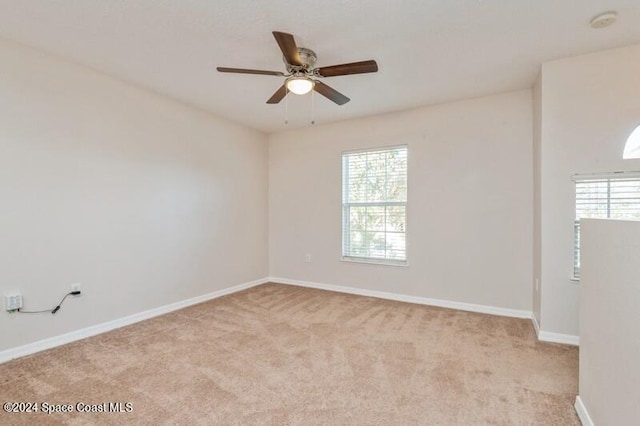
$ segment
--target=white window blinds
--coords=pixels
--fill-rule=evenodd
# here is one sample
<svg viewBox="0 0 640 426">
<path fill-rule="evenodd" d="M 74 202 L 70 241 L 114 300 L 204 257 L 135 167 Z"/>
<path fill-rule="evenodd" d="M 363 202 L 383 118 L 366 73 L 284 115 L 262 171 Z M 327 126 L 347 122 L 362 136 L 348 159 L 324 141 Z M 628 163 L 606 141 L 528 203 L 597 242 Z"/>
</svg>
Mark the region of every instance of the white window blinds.
<svg viewBox="0 0 640 426">
<path fill-rule="evenodd" d="M 574 226 L 574 277 L 579 279 L 580 273 L 580 218 L 603 218 L 625 220 L 640 220 L 640 173 L 625 172 L 602 175 L 575 175 L 576 211 Z"/>
<path fill-rule="evenodd" d="M 406 247 L 407 166 L 407 146 L 343 153 L 343 240 L 342 254 L 344 258 L 358 259 L 388 263 L 405 263 L 407 258 Z"/>
</svg>

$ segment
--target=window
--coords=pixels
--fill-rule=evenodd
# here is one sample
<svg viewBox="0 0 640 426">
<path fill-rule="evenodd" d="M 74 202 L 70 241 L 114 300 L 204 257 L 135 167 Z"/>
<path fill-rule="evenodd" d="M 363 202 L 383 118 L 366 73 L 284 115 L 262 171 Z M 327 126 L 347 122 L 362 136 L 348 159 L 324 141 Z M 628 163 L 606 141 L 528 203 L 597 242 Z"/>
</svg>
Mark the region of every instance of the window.
<svg viewBox="0 0 640 426">
<path fill-rule="evenodd" d="M 623 155 L 623 159 L 629 159 L 640 158 L 640 125 L 635 128 L 635 129 L 630 135 L 627 141 L 625 146 Z"/>
<path fill-rule="evenodd" d="M 602 218 L 626 220 L 640 220 L 640 172 L 620 172 L 606 175 L 600 174 L 574 176 L 576 191 L 576 212 L 574 226 L 574 278 L 578 279 L 580 275 L 580 218 Z"/>
<path fill-rule="evenodd" d="M 344 260 L 357 260 L 393 264 L 406 264 L 406 217 L 407 195 L 407 146 L 343 153 L 343 234 L 342 255 Z"/>
</svg>

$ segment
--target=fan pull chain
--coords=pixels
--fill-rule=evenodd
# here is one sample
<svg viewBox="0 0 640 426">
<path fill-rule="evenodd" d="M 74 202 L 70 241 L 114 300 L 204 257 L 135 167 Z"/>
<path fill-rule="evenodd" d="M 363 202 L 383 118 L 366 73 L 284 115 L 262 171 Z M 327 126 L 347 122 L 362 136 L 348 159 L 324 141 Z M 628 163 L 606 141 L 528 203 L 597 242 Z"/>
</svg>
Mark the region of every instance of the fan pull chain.
<svg viewBox="0 0 640 426">
<path fill-rule="evenodd" d="M 311 96 L 311 124 L 312 126 L 315 125 L 315 89 L 314 91 L 312 87 Z M 320 49 L 316 52 L 321 53 Z"/>
<path fill-rule="evenodd" d="M 289 93 L 288 88 L 284 96 L 284 124 L 289 124 L 289 97 L 286 95 Z"/>
<path fill-rule="evenodd" d="M 315 125 L 315 110 L 314 106 L 315 104 L 314 99 L 315 101 L 315 95 L 313 89 L 311 92 L 311 120 L 310 124 L 313 125 Z"/>
<path fill-rule="evenodd" d="M 284 89 L 286 90 L 285 95 L 285 117 L 284 124 L 287 125 L 288 125 L 288 98 L 287 93 L 288 95 L 288 89 Z"/>
</svg>

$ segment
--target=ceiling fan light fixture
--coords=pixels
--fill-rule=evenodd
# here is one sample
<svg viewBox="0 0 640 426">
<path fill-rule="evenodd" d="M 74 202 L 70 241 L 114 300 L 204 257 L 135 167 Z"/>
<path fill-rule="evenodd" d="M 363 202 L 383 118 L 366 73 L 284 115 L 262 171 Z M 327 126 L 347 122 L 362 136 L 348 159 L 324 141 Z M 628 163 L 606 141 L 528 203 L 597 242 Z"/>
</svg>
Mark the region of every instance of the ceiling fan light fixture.
<svg viewBox="0 0 640 426">
<path fill-rule="evenodd" d="M 314 81 L 307 77 L 299 76 L 295 76 L 297 77 L 292 77 L 286 80 L 286 84 L 287 90 L 297 95 L 303 95 L 309 93 L 313 89 L 314 85 Z"/>
<path fill-rule="evenodd" d="M 285 63 L 286 73 L 275 71 L 222 67 L 217 67 L 218 72 L 229 73 L 251 74 L 277 76 L 286 78 L 284 82 L 266 102 L 268 104 L 277 104 L 285 98 L 290 91 L 299 96 L 314 91 L 338 105 L 343 105 L 351 100 L 317 78 L 340 76 L 356 74 L 372 73 L 378 71 L 376 60 L 369 60 L 315 68 L 317 57 L 314 51 L 296 45 L 293 35 L 277 31 L 273 31 L 272 33 L 283 55 L 283 62 Z"/>
</svg>

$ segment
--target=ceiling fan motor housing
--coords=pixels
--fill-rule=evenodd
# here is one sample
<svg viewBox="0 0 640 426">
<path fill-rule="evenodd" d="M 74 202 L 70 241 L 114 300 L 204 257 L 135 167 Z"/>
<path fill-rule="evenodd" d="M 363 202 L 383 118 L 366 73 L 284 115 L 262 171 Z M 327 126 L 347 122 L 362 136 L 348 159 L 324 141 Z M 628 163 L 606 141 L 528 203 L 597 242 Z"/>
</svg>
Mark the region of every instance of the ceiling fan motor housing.
<svg viewBox="0 0 640 426">
<path fill-rule="evenodd" d="M 295 75 L 300 74 L 300 72 L 304 72 L 306 74 L 312 74 L 314 66 L 317 60 L 317 56 L 315 52 L 309 49 L 302 47 L 298 47 L 297 50 L 299 55 L 300 61 L 303 65 L 299 66 L 292 65 L 288 63 L 286 58 L 283 55 L 283 60 L 286 66 L 287 70 L 290 74 Z"/>
</svg>

